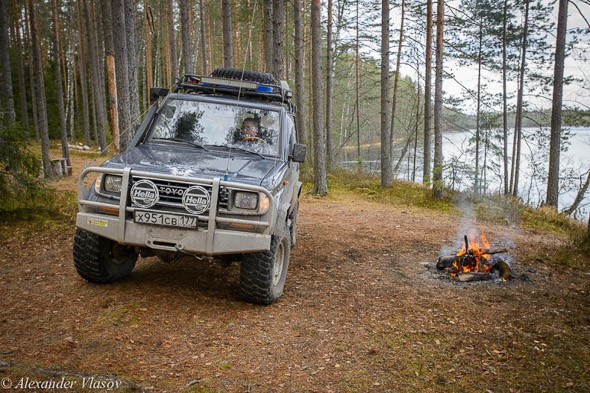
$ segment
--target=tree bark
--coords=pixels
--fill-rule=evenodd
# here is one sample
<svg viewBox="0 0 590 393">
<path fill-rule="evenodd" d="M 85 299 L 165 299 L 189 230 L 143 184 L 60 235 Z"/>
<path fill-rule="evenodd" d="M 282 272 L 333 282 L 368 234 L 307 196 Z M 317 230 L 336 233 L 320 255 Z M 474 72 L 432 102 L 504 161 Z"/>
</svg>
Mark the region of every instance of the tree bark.
<svg viewBox="0 0 590 393">
<path fill-rule="evenodd" d="M 311 5 L 312 58 L 312 73 L 313 93 L 312 97 L 313 113 L 314 143 L 314 182 L 313 193 L 317 195 L 326 195 L 328 191 L 325 160 L 326 159 L 325 148 L 325 136 L 323 118 L 323 111 L 321 57 L 321 9 L 320 0 L 312 0 Z"/>
<path fill-rule="evenodd" d="M 136 5 L 134 0 L 125 0 L 125 25 L 127 44 L 126 42 L 128 72 L 127 76 L 129 81 L 129 103 L 131 127 L 128 135 L 130 140 L 133 136 L 140 117 L 139 98 L 139 83 L 136 50 L 135 25 Z M 176 58 L 174 58 L 173 69 L 175 73 L 173 79 L 178 72 Z M 174 50 L 174 56 L 176 55 Z"/>
<path fill-rule="evenodd" d="M 391 147 L 392 143 L 389 125 L 389 62 L 390 58 L 389 49 L 389 0 L 382 0 L 381 40 L 381 107 L 380 111 L 381 151 L 381 187 L 390 187 L 393 182 L 392 166 Z"/>
<path fill-rule="evenodd" d="M 275 74 L 274 65 L 274 46 L 273 5 L 273 0 L 264 0 L 264 27 L 265 35 L 264 33 L 265 53 L 265 63 L 266 67 L 265 71 L 270 73 Z"/>
<path fill-rule="evenodd" d="M 0 91 L 2 96 L 0 98 L 0 125 L 6 123 L 10 124 L 14 122 L 16 117 L 12 84 L 9 37 L 9 27 L 6 8 L 5 4 L 5 0 L 0 0 L 0 74 L 2 78 L 2 85 Z M 4 119 L 8 120 L 4 123 Z"/>
<path fill-rule="evenodd" d="M 113 23 L 111 23 L 112 20 L 111 1 L 101 1 L 103 19 L 110 22 L 104 24 L 105 28 L 105 51 L 107 80 L 108 102 L 108 111 L 112 137 L 115 153 L 119 153 L 120 149 L 118 103 L 117 96 L 116 71 L 114 54 L 115 52 L 113 38 L 113 33 L 112 29 Z"/>
<path fill-rule="evenodd" d="M 517 104 L 515 118 L 515 123 L 512 160 L 511 182 L 511 192 L 514 197 L 518 197 L 519 187 L 520 159 L 521 152 L 522 132 L 522 117 L 523 105 L 524 83 L 524 79 L 526 64 L 526 60 L 529 20 L 529 0 L 525 0 L 525 5 L 524 26 L 521 55 L 521 63 L 519 73 L 519 86 L 517 96 Z"/>
<path fill-rule="evenodd" d="M 91 82 L 92 86 L 93 102 L 96 114 L 96 122 L 99 145 L 102 153 L 106 152 L 107 146 L 105 132 L 105 110 L 103 98 L 101 94 L 101 76 L 99 70 L 100 67 L 97 52 L 96 32 L 95 21 L 90 17 L 91 5 L 89 0 L 85 0 L 84 13 L 88 36 L 88 42 L 87 46 L 89 55 L 90 65 Z"/>
<path fill-rule="evenodd" d="M 435 83 L 434 118 L 435 149 L 434 154 L 433 179 L 433 197 L 438 199 L 442 198 L 444 184 L 443 183 L 443 164 L 442 141 L 442 118 L 443 96 L 442 86 L 443 62 L 443 48 L 444 26 L 444 0 L 438 0 L 437 9 L 437 17 L 436 21 L 437 27 L 436 66 Z"/>
<path fill-rule="evenodd" d="M 34 0 L 27 0 L 28 7 L 32 50 L 32 59 L 34 72 L 36 76 L 34 85 L 36 92 L 38 114 L 41 142 L 43 168 L 45 177 L 49 178 L 53 177 L 53 172 L 50 159 L 49 146 L 50 148 L 45 89 L 43 73 L 43 68 L 41 56 L 36 14 Z"/>
<path fill-rule="evenodd" d="M 27 139 L 29 138 L 29 126 L 28 107 L 26 93 L 26 86 L 24 74 L 24 66 L 22 52 L 23 54 L 23 49 L 21 37 L 20 22 L 20 6 L 18 5 L 16 0 L 13 0 L 14 26 L 16 46 L 16 56 L 18 84 L 20 103 L 20 117 L 22 125 L 25 130 Z"/>
<path fill-rule="evenodd" d="M 125 21 L 124 0 L 112 0 L 112 26 L 114 50 L 117 90 L 117 109 L 119 117 L 119 145 L 120 151 L 125 151 L 130 140 L 130 132 L 131 122 L 130 117 L 128 63 Z"/>
<path fill-rule="evenodd" d="M 328 0 L 327 4 L 328 10 L 327 16 L 326 57 L 326 118 L 325 122 L 326 136 L 327 162 L 327 169 L 332 171 L 334 163 L 334 152 L 332 138 L 332 107 L 333 101 L 332 97 L 333 93 L 333 48 L 332 50 L 333 42 L 333 0 Z"/>
<path fill-rule="evenodd" d="M 284 13 L 283 0 L 274 0 L 273 7 L 273 62 L 274 74 L 277 80 L 281 80 L 284 79 L 284 61 L 283 57 L 284 45 L 284 30 L 283 25 Z"/>
<path fill-rule="evenodd" d="M 190 27 L 189 8 L 188 0 L 180 0 L 181 33 L 182 37 L 183 58 L 184 70 L 184 74 L 190 74 L 194 73 L 194 68 L 192 56 L 193 55 L 191 47 Z"/>
<path fill-rule="evenodd" d="M 590 187 L 590 169 L 587 173 L 587 175 L 586 179 L 584 183 L 580 188 L 577 193 L 574 201 L 570 207 L 564 210 L 564 214 L 570 215 L 574 213 L 577 209 L 580 204 L 583 200 L 586 193 Z"/>
<path fill-rule="evenodd" d="M 507 45 L 508 36 L 507 38 L 508 31 L 507 27 L 508 11 L 508 0 L 504 0 L 503 13 L 502 44 L 502 101 L 503 111 L 502 115 L 503 127 L 503 162 L 504 184 L 504 195 L 509 195 L 510 191 L 509 176 L 508 144 L 508 123 L 507 92 L 507 75 L 508 71 L 507 58 Z"/>
<path fill-rule="evenodd" d="M 360 17 L 359 6 L 360 0 L 356 0 L 356 23 L 355 52 L 355 102 L 356 116 L 355 120 L 357 139 L 357 159 L 359 172 L 362 171 L 361 139 L 360 114 L 361 109 L 360 102 L 360 77 L 361 79 L 360 70 L 360 27 L 359 23 Z"/>
<path fill-rule="evenodd" d="M 307 133 L 307 104 L 304 80 L 304 53 L 303 30 L 303 15 L 302 0 L 294 0 L 294 23 L 295 45 L 295 66 L 296 70 L 295 74 L 296 84 L 296 103 L 298 108 L 297 115 L 298 143 L 307 143 L 308 136 Z"/>
<path fill-rule="evenodd" d="M 78 23 L 79 39 L 78 60 L 80 84 L 80 91 L 82 99 L 82 112 L 83 128 L 85 144 L 89 146 L 91 144 L 90 133 L 90 120 L 88 91 L 86 67 L 86 51 L 84 39 L 82 17 L 83 19 L 81 2 L 77 2 L 77 13 Z"/>
<path fill-rule="evenodd" d="M 150 99 L 150 90 L 153 85 L 153 71 L 152 48 L 152 26 L 153 21 L 151 12 L 151 8 L 148 4 L 148 0 L 144 0 L 144 24 L 146 47 L 146 56 L 145 60 L 146 76 L 146 88 L 144 93 L 148 103 Z"/>
<path fill-rule="evenodd" d="M 64 101 L 64 93 L 61 69 L 61 37 L 58 18 L 58 0 L 52 0 L 52 10 L 53 36 L 55 71 L 55 79 L 57 102 L 60 127 L 61 144 L 63 157 L 67 160 L 68 165 L 71 165 L 69 153 L 68 139 L 68 135 L 65 110 Z"/>
<path fill-rule="evenodd" d="M 174 11 L 173 7 L 174 1 L 172 0 L 168 0 L 167 9 L 167 16 L 168 38 L 168 42 L 167 49 L 169 52 L 168 56 L 170 60 L 169 63 L 169 82 L 170 84 L 174 83 L 174 79 L 178 76 L 177 56 L 176 51 L 175 27 L 174 22 Z M 127 45 L 129 46 L 129 40 Z M 182 11 L 182 4 L 181 9 Z"/>
<path fill-rule="evenodd" d="M 394 79 L 392 102 L 391 119 L 390 126 L 391 146 L 392 150 L 390 154 L 393 161 L 393 141 L 395 134 L 395 124 L 397 109 L 397 96 L 398 92 L 400 71 L 401 63 L 401 54 L 403 46 L 404 23 L 405 21 L 405 0 L 402 0 L 401 5 L 401 12 L 400 29 L 398 45 L 396 59 L 396 67 Z M 393 171 L 394 177 L 401 162 L 401 157 Z"/>
<path fill-rule="evenodd" d="M 480 157 L 481 121 L 481 93 L 482 81 L 481 83 L 482 75 L 482 61 L 483 29 L 480 16 L 478 40 L 478 54 L 477 61 L 478 65 L 477 74 L 477 92 L 476 115 L 475 145 L 475 156 L 474 191 L 475 196 L 480 194 Z"/>
<path fill-rule="evenodd" d="M 557 209 L 559 196 L 559 177 L 561 138 L 562 112 L 564 68 L 567 27 L 568 0 L 559 0 L 558 22 L 557 31 L 555 61 L 554 67 L 553 90 L 552 108 L 551 117 L 551 129 L 547 191 L 546 204 Z"/>
<path fill-rule="evenodd" d="M 424 153 L 423 162 L 423 184 L 429 186 L 431 182 L 431 138 L 432 116 L 431 96 L 432 92 L 431 88 L 432 72 L 432 45 L 433 23 L 433 9 L 432 0 L 427 0 L 427 10 L 426 21 L 427 25 L 426 34 L 425 72 L 424 109 L 424 136 L 423 149 Z"/>
<path fill-rule="evenodd" d="M 221 4 L 222 10 L 222 25 L 223 47 L 223 63 L 225 68 L 234 68 L 234 63 L 233 53 L 234 51 L 233 44 L 232 13 L 231 4 L 231 0 L 222 0 Z"/>
<path fill-rule="evenodd" d="M 206 23 L 205 4 L 204 0 L 200 0 L 200 21 L 201 41 L 202 63 L 202 72 L 205 76 L 209 73 L 208 68 L 207 47 L 206 28 Z"/>
</svg>

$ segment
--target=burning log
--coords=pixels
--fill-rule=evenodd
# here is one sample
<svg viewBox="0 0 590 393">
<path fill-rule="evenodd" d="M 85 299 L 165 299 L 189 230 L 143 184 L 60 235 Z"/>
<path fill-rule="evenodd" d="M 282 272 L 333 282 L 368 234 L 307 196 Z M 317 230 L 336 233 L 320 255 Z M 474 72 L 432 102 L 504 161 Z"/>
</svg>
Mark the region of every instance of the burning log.
<svg viewBox="0 0 590 393">
<path fill-rule="evenodd" d="M 490 250 L 486 237 L 482 233 L 481 238 L 485 248 L 480 247 L 474 240 L 470 242 L 466 234 L 464 237 L 465 245 L 455 256 L 443 256 L 439 257 L 436 265 L 437 270 L 447 270 L 452 277 L 457 277 L 461 281 L 472 281 L 489 279 L 493 273 L 497 273 L 505 281 L 510 278 L 510 268 L 508 264 L 499 254 L 510 251 L 506 249 Z M 491 273 L 484 276 L 480 273 Z M 460 273 L 463 277 L 459 277 Z"/>
</svg>

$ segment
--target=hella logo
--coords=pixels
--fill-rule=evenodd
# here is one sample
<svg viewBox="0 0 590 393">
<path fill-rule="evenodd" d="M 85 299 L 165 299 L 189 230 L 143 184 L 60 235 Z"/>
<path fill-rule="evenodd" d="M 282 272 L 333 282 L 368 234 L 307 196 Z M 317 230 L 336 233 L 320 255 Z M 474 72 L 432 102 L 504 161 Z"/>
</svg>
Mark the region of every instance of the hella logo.
<svg viewBox="0 0 590 393">
<path fill-rule="evenodd" d="M 209 208 L 210 202 L 210 195 L 208 191 L 204 188 L 200 186 L 190 186 L 185 192 L 183 196 L 182 201 L 184 208 L 189 212 L 193 214 L 200 214 L 204 212 Z"/>
<path fill-rule="evenodd" d="M 136 182 L 131 189 L 131 199 L 134 204 L 142 208 L 149 208 L 153 206 L 158 202 L 159 198 L 159 194 L 157 186 L 153 182 L 149 180 L 144 179 Z"/>
</svg>

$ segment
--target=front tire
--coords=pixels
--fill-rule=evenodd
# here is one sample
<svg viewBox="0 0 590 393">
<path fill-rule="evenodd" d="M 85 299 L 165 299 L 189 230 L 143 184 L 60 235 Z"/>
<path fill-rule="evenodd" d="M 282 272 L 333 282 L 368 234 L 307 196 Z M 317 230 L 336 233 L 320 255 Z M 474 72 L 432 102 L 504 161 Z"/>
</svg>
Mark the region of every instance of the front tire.
<svg viewBox="0 0 590 393">
<path fill-rule="evenodd" d="M 247 301 L 255 304 L 270 305 L 280 298 L 283 292 L 289 264 L 291 243 L 290 240 L 290 235 L 288 232 L 279 236 L 275 235 L 272 237 L 270 250 L 263 252 L 245 255 L 240 268 L 240 289 L 242 297 Z"/>
<path fill-rule="evenodd" d="M 128 276 L 132 271 L 137 261 L 138 255 L 134 248 L 121 245 L 113 241 L 77 228 L 74 240 L 73 254 L 74 264 L 77 271 L 80 276 L 90 282 L 95 283 L 113 283 L 121 280 Z"/>
</svg>

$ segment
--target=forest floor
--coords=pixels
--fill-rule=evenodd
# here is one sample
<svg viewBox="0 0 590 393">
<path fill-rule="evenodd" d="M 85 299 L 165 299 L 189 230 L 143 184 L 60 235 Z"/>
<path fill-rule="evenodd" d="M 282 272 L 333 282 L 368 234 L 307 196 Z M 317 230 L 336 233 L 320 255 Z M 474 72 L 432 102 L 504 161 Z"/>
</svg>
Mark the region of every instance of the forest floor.
<svg viewBox="0 0 590 393">
<path fill-rule="evenodd" d="M 41 383 L 78 391 L 94 390 L 176 392 L 423 392 L 452 391 L 473 392 L 590 391 L 590 272 L 586 269 L 571 269 L 551 263 L 556 249 L 566 246 L 569 240 L 543 232 L 495 223 L 477 223 L 478 230 L 483 227 L 492 246 L 511 247 L 513 279 L 461 284 L 436 271 L 435 264 L 441 249 L 450 249 L 462 240 L 461 213 L 387 204 L 355 197 L 352 193 L 324 198 L 302 197 L 298 243 L 292 252 L 285 293 L 277 303 L 268 307 L 246 304 L 237 297 L 239 265 L 225 268 L 215 262 L 186 259 L 167 265 L 156 258 L 140 259 L 131 277 L 112 285 L 91 285 L 77 275 L 72 260 L 73 221 L 56 225 L 0 224 L 0 377 L 2 388 L 41 390 Z M 58 189 L 75 190 L 75 175 L 55 183 Z"/>
</svg>

